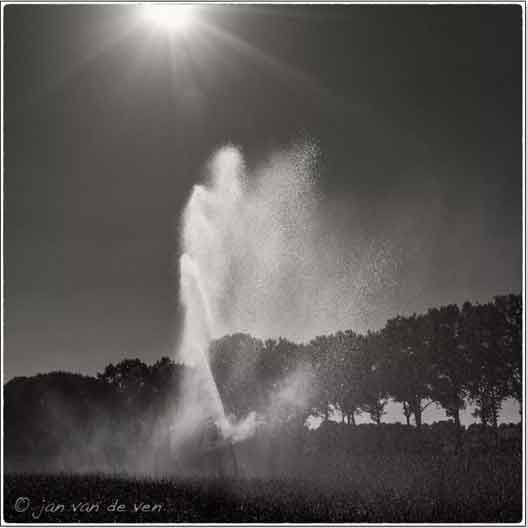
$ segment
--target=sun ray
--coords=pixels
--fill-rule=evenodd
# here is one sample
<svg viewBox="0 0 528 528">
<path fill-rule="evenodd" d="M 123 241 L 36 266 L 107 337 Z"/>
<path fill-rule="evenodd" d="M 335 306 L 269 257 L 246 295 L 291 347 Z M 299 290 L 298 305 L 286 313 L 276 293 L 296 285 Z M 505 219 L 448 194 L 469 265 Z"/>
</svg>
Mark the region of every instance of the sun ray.
<svg viewBox="0 0 528 528">
<path fill-rule="evenodd" d="M 105 54 L 117 44 L 121 42 L 132 34 L 137 29 L 138 25 L 137 21 L 130 20 L 130 17 L 125 16 L 120 19 L 116 15 L 105 21 L 100 21 L 96 24 L 91 25 L 87 28 L 86 33 L 90 37 L 84 52 L 75 57 L 69 65 L 65 66 L 55 79 L 51 80 L 47 85 L 41 88 L 39 97 L 32 97 L 24 104 L 36 104 L 41 100 L 60 90 L 63 85 L 71 79 L 78 75 L 92 63 Z"/>
<path fill-rule="evenodd" d="M 272 72 L 292 88 L 300 90 L 304 93 L 308 93 L 316 98 L 324 98 L 337 100 L 337 98 L 326 89 L 311 76 L 302 71 L 287 64 L 270 54 L 265 52 L 241 38 L 233 34 L 210 22 L 202 20 L 202 31 L 208 35 L 211 39 L 220 41 L 248 58 L 256 64 Z"/>
</svg>

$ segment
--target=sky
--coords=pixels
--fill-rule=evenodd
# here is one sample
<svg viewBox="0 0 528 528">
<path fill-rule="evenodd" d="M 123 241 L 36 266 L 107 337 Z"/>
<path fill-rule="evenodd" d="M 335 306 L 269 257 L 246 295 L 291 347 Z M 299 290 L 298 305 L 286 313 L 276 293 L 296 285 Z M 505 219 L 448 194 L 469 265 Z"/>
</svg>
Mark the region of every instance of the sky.
<svg viewBox="0 0 528 528">
<path fill-rule="evenodd" d="M 137 5 L 8 5 L 4 10 L 5 341 L 4 378 L 57 370 L 94 374 L 110 363 L 137 356 L 148 363 L 173 354 L 183 320 L 178 299 L 179 232 L 183 207 L 215 149 L 229 143 L 239 146 L 249 167 L 259 166 L 274 152 L 306 140 L 317 144 L 320 220 L 347 252 L 363 252 L 372 244 L 385 245 L 394 264 L 390 271 L 390 287 L 372 300 L 374 309 L 360 319 L 344 312 L 328 331 L 350 328 L 361 332 L 382 327 L 388 318 L 450 303 L 487 302 L 495 295 L 522 291 L 522 129 L 521 6 L 512 5 L 261 5 L 201 6 L 194 10 L 196 26 L 170 34 L 149 22 Z"/>
</svg>

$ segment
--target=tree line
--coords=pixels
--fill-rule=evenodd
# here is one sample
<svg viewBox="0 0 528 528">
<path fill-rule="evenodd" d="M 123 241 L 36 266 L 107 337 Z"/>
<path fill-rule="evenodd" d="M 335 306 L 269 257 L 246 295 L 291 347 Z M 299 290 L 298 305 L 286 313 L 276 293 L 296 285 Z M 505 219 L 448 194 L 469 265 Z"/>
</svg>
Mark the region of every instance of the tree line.
<svg viewBox="0 0 528 528">
<path fill-rule="evenodd" d="M 460 413 L 470 401 L 475 407 L 474 415 L 484 424 L 497 427 L 502 402 L 510 397 L 522 403 L 522 299 L 520 294 L 499 296 L 487 304 L 448 305 L 430 309 L 425 314 L 393 317 L 381 330 L 363 335 L 350 330 L 317 337 L 306 344 L 296 344 L 282 338 L 262 341 L 245 334 L 227 336 L 213 343 L 211 350 L 213 371 L 226 406 L 236 415 L 242 415 L 253 409 L 265 408 L 268 401 L 267 395 L 275 389 L 280 381 L 302 368 L 308 393 L 298 395 L 303 400 L 302 413 L 306 416 L 313 414 L 329 419 L 333 411 L 337 411 L 348 424 L 355 424 L 355 415 L 365 411 L 377 425 L 382 421 L 387 403 L 391 399 L 402 404 L 406 424 L 421 428 L 424 409 L 434 403 L 444 408 L 447 415 L 460 427 Z"/>
<path fill-rule="evenodd" d="M 336 410 L 345 422 L 354 426 L 357 413 L 366 412 L 376 424 L 381 424 L 389 399 L 401 402 L 406 423 L 420 429 L 424 408 L 434 403 L 441 405 L 460 430 L 460 413 L 470 401 L 475 407 L 475 414 L 482 423 L 496 428 L 502 402 L 510 397 L 522 402 L 522 295 L 504 295 L 486 304 L 449 305 L 431 309 L 424 314 L 392 318 L 378 331 L 361 334 L 349 330 L 315 338 L 308 343 L 297 344 L 283 338 L 262 340 L 240 333 L 220 338 L 212 343 L 209 351 L 213 374 L 227 412 L 239 418 L 254 410 L 268 422 L 303 425 L 308 416 L 317 415 L 328 421 Z M 111 449 L 110 458 L 119 458 L 119 450 L 126 446 L 129 452 L 143 450 L 152 442 L 152 431 L 160 428 L 160 420 L 177 413 L 184 379 L 193 369 L 165 357 L 149 366 L 139 359 L 128 359 L 109 365 L 95 377 L 59 372 L 11 379 L 4 387 L 4 424 L 6 455 L 23 456 L 37 452 L 40 460 L 60 452 L 62 460 L 66 450 L 76 451 L 90 445 Z"/>
</svg>

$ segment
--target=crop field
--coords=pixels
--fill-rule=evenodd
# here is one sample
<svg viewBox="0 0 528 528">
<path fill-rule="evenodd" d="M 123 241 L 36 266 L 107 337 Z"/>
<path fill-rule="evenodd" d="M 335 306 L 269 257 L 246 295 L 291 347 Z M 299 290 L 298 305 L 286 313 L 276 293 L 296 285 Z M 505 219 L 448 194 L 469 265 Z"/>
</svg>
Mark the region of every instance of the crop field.
<svg viewBox="0 0 528 528">
<path fill-rule="evenodd" d="M 175 476 L 168 478 L 154 478 L 101 474 L 7 474 L 5 478 L 4 517 L 7 522 L 144 522 L 405 522 L 520 522 L 522 507 L 522 464 L 520 454 L 483 453 L 471 456 L 408 454 L 385 456 L 317 457 L 291 477 L 271 478 L 187 478 Z"/>
</svg>

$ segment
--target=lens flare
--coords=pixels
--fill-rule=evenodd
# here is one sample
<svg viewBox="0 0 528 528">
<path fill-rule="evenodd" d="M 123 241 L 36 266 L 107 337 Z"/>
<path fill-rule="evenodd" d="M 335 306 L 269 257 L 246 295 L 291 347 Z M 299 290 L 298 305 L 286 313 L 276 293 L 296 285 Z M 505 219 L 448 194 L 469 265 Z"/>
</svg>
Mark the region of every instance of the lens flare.
<svg viewBox="0 0 528 528">
<path fill-rule="evenodd" d="M 171 33 L 185 33 L 192 27 L 196 19 L 194 6 L 190 5 L 172 4 L 147 4 L 143 6 L 143 17 L 147 23 L 160 30 Z"/>
</svg>

